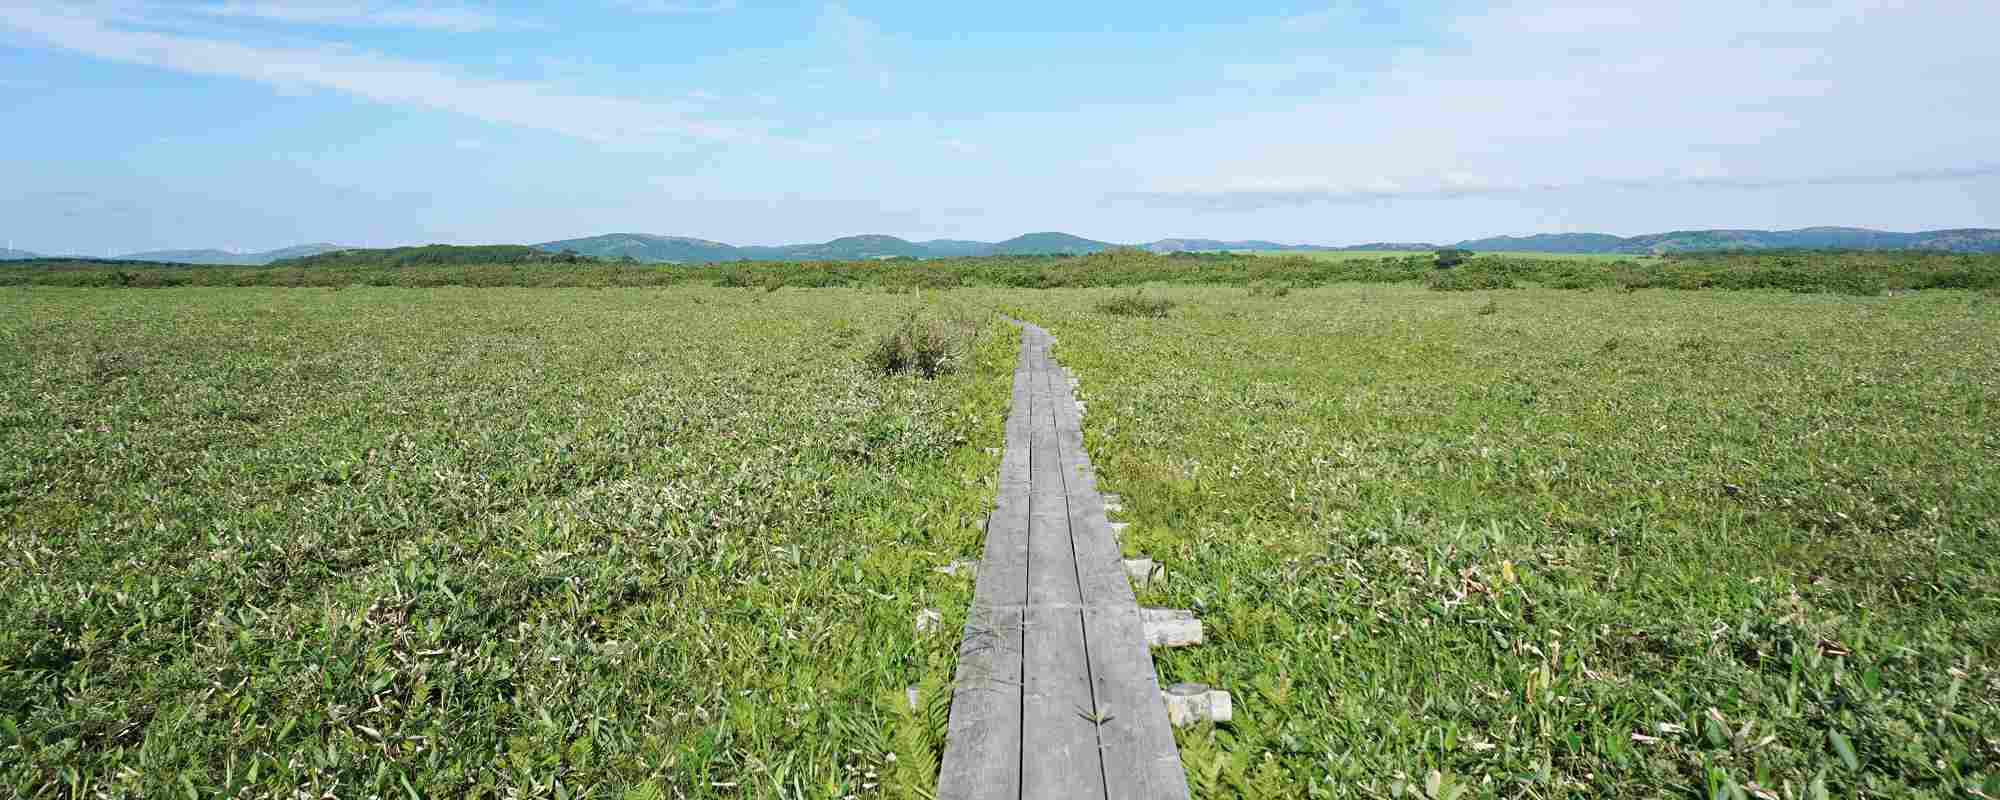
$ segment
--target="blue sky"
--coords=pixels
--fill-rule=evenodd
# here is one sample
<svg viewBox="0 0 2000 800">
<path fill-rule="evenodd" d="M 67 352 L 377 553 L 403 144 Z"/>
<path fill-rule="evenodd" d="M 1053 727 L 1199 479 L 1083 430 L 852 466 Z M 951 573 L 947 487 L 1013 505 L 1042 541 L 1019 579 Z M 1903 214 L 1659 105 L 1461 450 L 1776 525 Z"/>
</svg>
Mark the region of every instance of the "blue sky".
<svg viewBox="0 0 2000 800">
<path fill-rule="evenodd" d="M 817 241 L 851 233 L 990 239 L 1049 229 L 1122 242 L 1191 235 L 1327 243 L 1458 238 L 1549 231 L 1648 232 L 1680 228 L 1854 225 L 1902 230 L 2000 225 L 2000 3 L 1863 0 L 1793 3 L 1696 0 L 1631 7 L 1580 3 L 844 2 L 772 5 L 743 0 L 584 0 L 559 7 L 470 3 L 378 4 L 348 0 L 126 0 L 0 3 L 0 237 L 35 252 L 116 252 L 183 247 L 266 249 L 312 240 L 362 245 L 539 241 L 617 231 L 687 235 L 745 244 Z"/>
</svg>

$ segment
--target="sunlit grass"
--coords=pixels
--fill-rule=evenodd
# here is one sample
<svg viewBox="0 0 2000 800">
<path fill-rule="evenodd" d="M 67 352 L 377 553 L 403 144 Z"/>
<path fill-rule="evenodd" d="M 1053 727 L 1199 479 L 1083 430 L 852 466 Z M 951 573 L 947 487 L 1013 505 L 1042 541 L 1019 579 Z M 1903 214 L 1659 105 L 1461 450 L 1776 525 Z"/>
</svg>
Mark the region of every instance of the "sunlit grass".
<svg viewBox="0 0 2000 800">
<path fill-rule="evenodd" d="M 990 507 L 1016 340 L 996 309 L 1049 326 L 1089 405 L 1087 438 L 1106 489 L 1124 494 L 1127 548 L 1164 562 L 1170 580 L 1141 591 L 1142 602 L 1195 609 L 1210 626 L 1207 645 L 1159 654 L 1164 681 L 1208 681 L 1236 694 L 1236 722 L 1179 736 L 1192 782 L 1202 796 L 1836 796 L 2000 796 L 2000 578 L 1999 460 L 2000 304 L 1988 292 L 1926 291 L 1881 297 L 1742 291 L 1431 291 L 1414 285 L 1250 283 L 1244 287 L 1148 287 L 1166 318 L 1101 313 L 1132 290 L 572 289 L 8 289 L 0 339 L 0 783 L 18 796 L 922 796 L 931 787 L 957 637 L 972 586 L 931 568 L 981 552 L 973 521 Z M 941 375 L 885 374 L 867 356 L 902 331 L 923 331 Z M 961 326 L 904 323 L 916 319 L 982 322 L 970 349 L 930 348 Z M 911 623 L 925 607 L 944 613 L 943 633 L 918 636 Z"/>
<path fill-rule="evenodd" d="M 869 344 L 923 304 L 911 295 L 723 290 L 222 290 L 11 292 L 0 335 L 0 785 L 5 796 L 521 796 L 574 797 L 901 794 L 930 787 L 956 636 L 913 632 L 918 609 L 942 609 L 950 631 L 962 621 L 971 586 L 930 568 L 980 552 L 971 520 L 989 508 L 1014 351 L 1014 329 L 980 311 L 981 334 L 940 378 L 884 377 L 862 363 Z M 928 707 L 909 713 L 903 688 L 923 684 Z M 964 311 L 931 295 L 926 316 Z"/>
<path fill-rule="evenodd" d="M 1225 289 L 1158 289 L 1178 304 L 1170 319 L 1118 318 L 1093 312 L 1113 292 L 1008 293 L 996 299 L 1062 337 L 1057 355 L 1081 377 L 1089 445 L 1106 489 L 1123 495 L 1129 548 L 1163 561 L 1172 577 L 1142 601 L 1197 609 L 1211 629 L 1207 645 L 1160 655 L 1163 681 L 1208 681 L 1237 694 L 1237 721 L 1180 736 L 1186 765 L 1203 796 L 1541 796 L 1959 797 L 2000 784 L 2000 487 L 1990 466 L 1999 462 L 2000 305 L 1965 291 L 1864 299 L 1767 293 L 1506 291 L 1443 294 L 1406 286 L 1347 286 L 1272 295 Z"/>
<path fill-rule="evenodd" d="M 1430 251 L 1391 251 L 1369 250 L 1317 251 L 1230 251 L 1243 254 L 1270 257 L 1297 256 L 1317 260 L 1340 261 L 1394 259 L 1428 255 Z M 1636 262 L 1650 260 L 1655 257 L 1647 254 L 1591 253 L 1559 253 L 1532 251 L 1515 252 L 1475 253 L 1474 257 L 1545 260 L 1562 260 L 1599 263 L 1626 261 Z"/>
</svg>

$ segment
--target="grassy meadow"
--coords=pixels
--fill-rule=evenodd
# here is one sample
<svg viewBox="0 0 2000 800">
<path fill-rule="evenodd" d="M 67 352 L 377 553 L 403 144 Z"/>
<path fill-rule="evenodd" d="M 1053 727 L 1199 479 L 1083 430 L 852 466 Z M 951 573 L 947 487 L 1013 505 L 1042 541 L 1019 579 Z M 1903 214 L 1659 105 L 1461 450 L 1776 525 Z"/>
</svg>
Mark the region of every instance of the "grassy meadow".
<svg viewBox="0 0 2000 800">
<path fill-rule="evenodd" d="M 1477 253 L 1456 269 L 1436 269 L 1433 253 L 1394 252 L 1237 254 L 1233 253 L 1154 253 L 1124 249 L 1079 256 L 1050 255 L 800 262 L 765 261 L 691 265 L 631 263 L 545 253 L 518 247 L 512 260 L 482 261 L 495 248 L 437 246 L 337 253 L 258 266 L 217 267 L 53 258 L 0 264 L 0 286 L 128 288 L 241 287 L 337 288 L 366 286 L 414 288 L 471 287 L 600 288 L 711 286 L 734 288 L 864 288 L 903 291 L 981 287 L 1046 289 L 1168 285 L 1300 288 L 1351 283 L 1422 283 L 1441 290 L 1490 290 L 1533 286 L 1567 289 L 1679 289 L 1768 290 L 1865 296 L 1930 289 L 2000 290 L 2000 253 L 1965 254 L 1923 251 L 1764 251 L 1682 254 L 1657 257 Z"/>
<path fill-rule="evenodd" d="M 912 795 L 930 785 L 970 582 L 931 569 L 981 552 L 973 520 L 990 507 L 1017 334 L 987 313 L 952 374 L 933 380 L 870 373 L 864 351 L 908 312 L 953 319 L 965 311 L 935 295 L 697 290 L 7 290 L 0 330 L 0 797 L 559 797 L 566 798 Z M 944 612 L 941 631 L 918 636 L 912 622 L 923 607 Z M 909 685 L 924 686 L 924 710 L 908 711 Z"/>
<path fill-rule="evenodd" d="M 1141 602 L 1197 609 L 1210 629 L 1206 645 L 1158 654 L 1163 681 L 1206 681 L 1236 693 L 1236 722 L 1180 735 L 1196 793 L 1209 797 L 2000 797 L 2000 481 L 1990 467 L 2000 461 L 2000 299 L 1959 291 L 1864 299 L 1764 292 L 1432 292 L 1409 286 L 1344 286 L 1282 293 L 1157 287 L 1146 294 L 1175 304 L 1166 318 L 1105 314 L 1108 290 L 994 295 L 993 300 L 1061 335 L 1057 356 L 1081 377 L 1087 438 L 1104 487 L 1125 497 L 1126 548 L 1165 562 L 1170 580 L 1141 594 Z"/>
<path fill-rule="evenodd" d="M 1271 258 L 1294 257 L 1326 261 L 1344 261 L 1395 259 L 1430 256 L 1429 252 L 1378 250 L 1344 250 L 1340 251 L 1230 251 L 1247 255 Z M 1606 264 L 1624 261 L 1635 262 L 1649 260 L 1654 256 L 1611 253 L 1563 253 L 1528 251 L 1517 251 L 1501 253 L 1476 253 L 1473 258 L 1571 261 Z"/>
<path fill-rule="evenodd" d="M 933 568 L 981 553 L 975 519 L 990 509 L 1017 339 L 1003 312 L 1049 327 L 1089 406 L 1085 433 L 1104 489 L 1124 495 L 1125 546 L 1170 570 L 1140 601 L 1198 611 L 1208 643 L 1156 655 L 1164 682 L 1204 681 L 1235 694 L 1236 720 L 1178 734 L 1198 797 L 1718 797 L 2000 797 L 2000 358 L 2000 298 L 1991 290 L 1840 292 L 1855 269 L 1898 287 L 1991 276 L 1989 258 L 1844 255 L 1800 266 L 1782 254 L 1602 267 L 1517 261 L 1457 272 L 1481 281 L 1428 287 L 1394 264 L 1358 283 L 1318 261 L 1113 255 L 992 261 L 948 281 L 950 264 L 721 267 L 704 271 L 531 264 L 507 278 L 670 276 L 666 288 L 163 287 L 158 290 L 0 286 L 0 796 L 26 797 L 928 797 L 971 581 Z M 480 275 L 458 265 L 365 274 L 417 282 Z M 196 283 L 302 272 L 160 268 Z M 794 289 L 772 277 L 840 280 L 855 288 Z M 874 365 L 901 361 L 940 376 L 884 375 Z M 934 323 L 877 346 L 911 314 Z M 914 630 L 921 609 L 943 612 L 936 632 Z M 23 274 L 98 280 L 89 267 Z M 939 331 L 958 331 L 949 352 L 926 349 Z"/>
</svg>

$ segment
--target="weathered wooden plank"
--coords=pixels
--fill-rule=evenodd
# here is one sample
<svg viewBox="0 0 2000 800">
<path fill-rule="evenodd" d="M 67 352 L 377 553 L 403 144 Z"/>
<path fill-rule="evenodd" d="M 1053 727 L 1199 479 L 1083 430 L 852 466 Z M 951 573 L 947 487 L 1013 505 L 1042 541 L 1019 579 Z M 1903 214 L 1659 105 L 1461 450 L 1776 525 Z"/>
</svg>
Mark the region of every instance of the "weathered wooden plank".
<svg viewBox="0 0 2000 800">
<path fill-rule="evenodd" d="M 1032 486 L 1030 493 L 1027 626 L 1023 636 L 1024 660 L 1022 787 L 1023 798 L 1103 798 L 1104 789 L 1096 721 L 1097 707 L 1092 694 L 1078 580 L 1052 406 L 1054 379 L 1044 349 L 1037 361 L 1041 375 L 1034 384 L 1035 424 L 1031 439 Z M 1025 335 L 1036 336 L 1032 328 Z"/>
<path fill-rule="evenodd" d="M 983 559 L 975 582 L 975 599 L 969 611 L 956 670 L 945 751 L 938 782 L 938 797 L 954 800 L 1021 800 L 1023 606 L 1026 601 L 1030 457 L 1028 434 L 1032 427 L 1034 373 L 1025 366 L 1032 345 L 1024 338 L 1017 364 L 995 508 L 987 527 Z"/>
<path fill-rule="evenodd" d="M 1084 623 L 1095 699 L 1110 718 L 1098 728 L 1107 798 L 1187 798 L 1189 791 L 1145 637 L 1141 618 L 1116 540 L 1113 535 L 1082 444 L 1081 415 L 1068 401 L 1066 385 L 1055 399 L 1058 457 L 1069 485 L 1069 517 L 1084 607 Z"/>
<path fill-rule="evenodd" d="M 1098 729 L 1107 800 L 1125 798 L 1155 800 L 1188 798 L 1189 790 L 1152 662 L 1143 640 L 1136 608 L 1086 604 L 1084 622 L 1090 650 L 1093 691 L 1110 719 Z"/>
<path fill-rule="evenodd" d="M 1052 338 L 1038 327 L 1024 324 L 995 511 L 990 519 L 974 604 L 961 648 L 950 733 L 939 783 L 939 798 L 1186 798 L 1188 790 L 1145 641 L 1142 621 L 1082 445 L 1081 416 L 1068 374 L 1050 357 Z"/>
<path fill-rule="evenodd" d="M 1022 796 L 1021 767 L 1023 727 L 1021 723 L 1022 609 L 1018 606 L 986 606 L 974 604 L 969 614 L 954 683 L 944 759 L 938 781 L 938 797 L 954 800 L 1019 800 Z"/>
</svg>

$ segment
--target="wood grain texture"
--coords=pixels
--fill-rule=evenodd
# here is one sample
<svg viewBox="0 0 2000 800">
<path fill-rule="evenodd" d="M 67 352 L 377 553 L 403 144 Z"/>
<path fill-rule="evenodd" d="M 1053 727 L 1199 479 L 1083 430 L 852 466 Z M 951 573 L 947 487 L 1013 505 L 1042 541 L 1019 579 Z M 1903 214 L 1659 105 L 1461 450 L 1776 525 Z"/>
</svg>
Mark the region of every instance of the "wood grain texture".
<svg viewBox="0 0 2000 800">
<path fill-rule="evenodd" d="M 1081 417 L 1069 377 L 1048 353 L 1053 339 L 1036 326 L 1024 323 L 999 485 L 960 654 L 949 733 L 939 784 L 939 798 L 1187 798 L 1188 789 L 1146 643 L 1141 618 L 1082 443 Z"/>
<path fill-rule="evenodd" d="M 1054 415 L 1055 381 L 1044 349 L 1030 356 L 1040 374 L 1033 380 L 1034 424 L 1030 439 L 1032 469 L 1027 624 L 1024 634 L 1024 674 L 1022 784 L 1024 797 L 1104 797 L 1104 791 L 1088 657 L 1081 612 L 1082 598 L 1068 516 L 1068 504 Z M 1028 331 L 1024 338 L 1034 339 L 1035 331 Z"/>
<path fill-rule="evenodd" d="M 1021 792 L 1023 637 L 1023 608 L 1026 603 L 1030 458 L 1027 436 L 1032 427 L 1032 371 L 1028 369 L 1029 344 L 1024 338 L 1016 370 L 995 508 L 989 519 L 981 564 L 975 582 L 975 598 L 967 617 L 955 676 L 945 751 L 938 783 L 939 797 L 969 800 L 1020 800 Z"/>
<path fill-rule="evenodd" d="M 1189 792 L 1131 586 L 1083 445 L 1080 411 L 1066 401 L 1067 383 L 1054 404 L 1060 462 L 1068 484 L 1070 522 L 1084 604 L 1084 621 L 1095 698 L 1112 717 L 1098 729 L 1107 798 L 1186 798 Z"/>
</svg>

